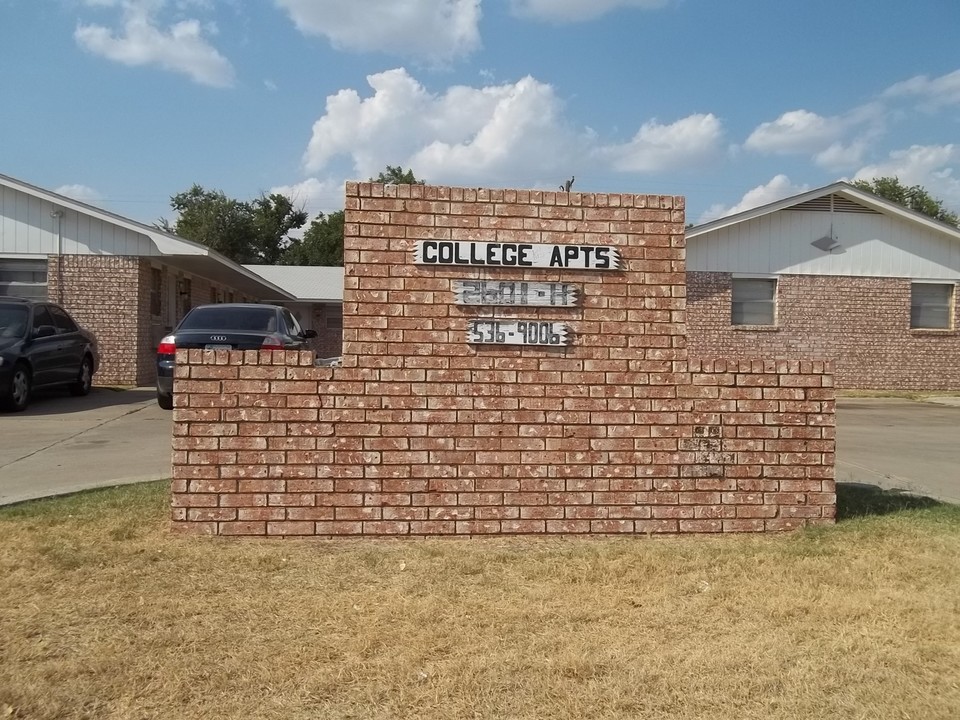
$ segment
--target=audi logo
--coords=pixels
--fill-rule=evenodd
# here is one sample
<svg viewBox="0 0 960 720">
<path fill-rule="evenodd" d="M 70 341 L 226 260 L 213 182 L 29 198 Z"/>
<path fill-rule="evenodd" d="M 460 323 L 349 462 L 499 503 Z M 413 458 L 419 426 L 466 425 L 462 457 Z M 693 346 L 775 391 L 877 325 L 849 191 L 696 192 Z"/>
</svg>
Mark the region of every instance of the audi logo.
<svg viewBox="0 0 960 720">
<path fill-rule="evenodd" d="M 223 335 L 214 335 L 210 336 L 210 338 L 211 342 L 212 341 L 222 342 L 227 340 L 227 336 Z"/>
</svg>

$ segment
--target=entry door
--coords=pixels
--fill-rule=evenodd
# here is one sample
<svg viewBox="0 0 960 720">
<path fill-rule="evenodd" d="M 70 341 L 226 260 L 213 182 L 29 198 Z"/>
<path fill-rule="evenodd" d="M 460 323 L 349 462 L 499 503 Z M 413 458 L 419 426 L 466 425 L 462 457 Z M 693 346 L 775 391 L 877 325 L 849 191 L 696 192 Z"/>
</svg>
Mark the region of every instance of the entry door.
<svg viewBox="0 0 960 720">
<path fill-rule="evenodd" d="M 166 277 L 167 294 L 166 313 L 164 319 L 164 323 L 171 331 L 176 327 L 178 319 L 177 317 L 178 297 L 177 289 L 178 287 L 178 279 L 175 274 L 167 272 Z"/>
</svg>

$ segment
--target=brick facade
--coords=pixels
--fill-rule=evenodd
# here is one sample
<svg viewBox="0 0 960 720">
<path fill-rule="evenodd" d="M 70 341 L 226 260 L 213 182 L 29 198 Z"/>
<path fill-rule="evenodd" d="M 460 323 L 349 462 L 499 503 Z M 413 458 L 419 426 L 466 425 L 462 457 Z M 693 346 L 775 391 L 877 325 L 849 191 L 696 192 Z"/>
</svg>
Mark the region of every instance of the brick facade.
<svg viewBox="0 0 960 720">
<path fill-rule="evenodd" d="M 313 353 L 179 352 L 174 400 L 173 519 L 176 530 L 220 535 L 462 535 L 508 533 L 645 533 L 771 531 L 834 521 L 834 400 L 830 365 L 821 362 L 688 359 L 686 346 L 683 199 L 669 196 L 615 195 L 378 185 L 348 183 L 345 228 L 344 367 L 313 368 Z M 496 317 L 568 322 L 576 336 L 567 348 L 467 344 L 467 318 L 491 315 L 491 308 L 454 305 L 451 281 L 479 278 L 567 282 L 582 289 L 582 304 L 572 308 L 498 307 Z M 413 244 L 421 238 L 617 246 L 625 263 L 622 271 L 421 266 L 412 264 Z"/>
<path fill-rule="evenodd" d="M 796 275 L 778 275 L 776 328 L 744 329 L 731 325 L 731 273 L 688 272 L 688 338 L 691 354 L 730 357 L 807 357 L 835 359 L 837 388 L 923 390 L 960 390 L 960 331 L 910 330 L 911 283 L 909 279 L 868 277 Z"/>
<path fill-rule="evenodd" d="M 144 368 L 139 353 L 141 333 L 141 290 L 144 277 L 142 270 L 143 260 L 133 257 L 80 255 L 65 255 L 48 257 L 48 298 L 66 308 L 78 323 L 96 336 L 100 358 L 100 364 L 94 379 L 98 385 L 123 384 L 139 384 Z"/>
<path fill-rule="evenodd" d="M 342 309 L 340 305 L 318 304 L 312 308 L 312 328 L 316 330 L 318 336 L 309 343 L 318 358 L 327 358 L 343 355 L 343 334 L 342 327 L 336 327 L 337 323 L 342 324 Z"/>
</svg>

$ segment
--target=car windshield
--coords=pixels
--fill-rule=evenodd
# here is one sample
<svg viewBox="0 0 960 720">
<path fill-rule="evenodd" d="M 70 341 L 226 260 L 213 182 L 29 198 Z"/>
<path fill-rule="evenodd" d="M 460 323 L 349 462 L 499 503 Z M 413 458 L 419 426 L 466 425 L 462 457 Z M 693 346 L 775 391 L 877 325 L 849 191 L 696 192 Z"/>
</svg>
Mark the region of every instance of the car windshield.
<svg viewBox="0 0 960 720">
<path fill-rule="evenodd" d="M 180 326 L 180 330 L 231 330 L 261 332 L 273 332 L 277 331 L 276 322 L 276 311 L 269 307 L 213 307 L 196 308 L 185 317 Z"/>
<path fill-rule="evenodd" d="M 22 306 L 8 306 L 0 305 L 0 338 L 17 338 L 22 337 L 26 334 L 28 318 L 28 311 L 26 307 Z"/>
</svg>

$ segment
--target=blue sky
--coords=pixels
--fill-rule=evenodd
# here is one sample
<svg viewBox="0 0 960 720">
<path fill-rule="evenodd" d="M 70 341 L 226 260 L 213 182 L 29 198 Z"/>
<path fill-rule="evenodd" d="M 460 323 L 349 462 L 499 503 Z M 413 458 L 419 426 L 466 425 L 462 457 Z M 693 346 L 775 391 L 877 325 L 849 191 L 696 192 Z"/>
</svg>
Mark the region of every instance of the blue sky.
<svg viewBox="0 0 960 720">
<path fill-rule="evenodd" d="M 0 0 L 0 172 L 148 223 L 173 216 L 168 198 L 196 183 L 245 200 L 276 190 L 289 193 L 311 213 L 342 208 L 344 180 L 369 178 L 389 164 L 407 167 L 433 184 L 553 189 L 575 174 L 574 191 L 662 193 L 687 195 L 688 222 L 700 222 L 842 179 L 891 175 L 925 187 L 960 212 L 960 0 L 842 0 L 210 0 Z"/>
</svg>

